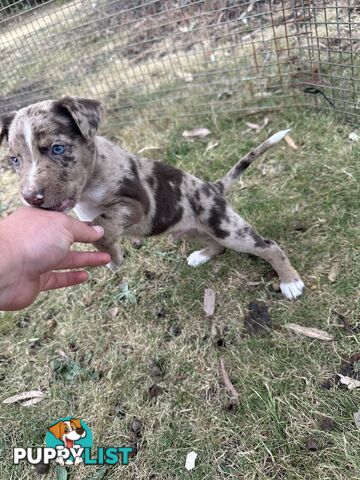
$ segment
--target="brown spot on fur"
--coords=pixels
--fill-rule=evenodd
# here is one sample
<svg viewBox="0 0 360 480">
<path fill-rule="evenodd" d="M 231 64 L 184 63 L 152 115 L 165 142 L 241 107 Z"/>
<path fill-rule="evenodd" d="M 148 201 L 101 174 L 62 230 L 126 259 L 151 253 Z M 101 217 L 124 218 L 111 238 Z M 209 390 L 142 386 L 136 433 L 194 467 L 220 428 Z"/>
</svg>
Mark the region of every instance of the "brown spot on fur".
<svg viewBox="0 0 360 480">
<path fill-rule="evenodd" d="M 201 189 L 204 194 L 209 197 L 212 193 L 217 194 L 219 193 L 215 186 L 209 182 L 203 182 Z"/>
<path fill-rule="evenodd" d="M 223 184 L 222 181 L 217 181 L 219 182 L 215 182 L 214 185 L 215 187 L 222 196 L 223 194 L 225 189 Z"/>
<path fill-rule="evenodd" d="M 119 189 L 117 193 L 120 197 L 126 197 L 136 201 L 140 203 L 143 207 L 145 213 L 148 213 L 150 207 L 150 203 L 147 192 L 142 185 L 138 178 L 125 177 L 121 180 Z"/>
<path fill-rule="evenodd" d="M 155 187 L 155 181 L 154 177 L 148 177 L 146 180 L 152 189 L 156 188 Z"/>
<path fill-rule="evenodd" d="M 155 196 L 156 208 L 152 223 L 152 229 L 151 233 L 153 235 L 162 233 L 166 230 L 180 221 L 183 214 L 183 208 L 180 202 L 182 197 L 181 192 L 181 186 L 183 177 L 183 173 L 179 170 L 171 166 L 158 162 L 154 163 L 153 175 L 156 180 Z"/>
<path fill-rule="evenodd" d="M 227 221 L 226 210 L 226 201 L 220 196 L 215 196 L 212 200 L 212 205 L 210 209 L 210 214 L 208 220 L 208 224 L 217 237 L 222 238 L 226 238 L 230 233 L 222 228 L 221 225 L 223 220 Z"/>
<path fill-rule="evenodd" d="M 255 247 L 264 249 L 269 247 L 274 244 L 274 242 L 270 240 L 265 239 L 259 235 L 256 231 L 249 227 L 245 227 L 245 229 L 246 233 L 252 237 L 255 243 Z"/>
<path fill-rule="evenodd" d="M 190 205 L 193 211 L 196 215 L 199 215 L 204 212 L 204 208 L 201 204 L 199 198 L 197 200 L 194 194 L 194 197 L 189 196 L 188 198 L 189 200 Z M 198 193 L 197 191 L 196 193 Z"/>
</svg>

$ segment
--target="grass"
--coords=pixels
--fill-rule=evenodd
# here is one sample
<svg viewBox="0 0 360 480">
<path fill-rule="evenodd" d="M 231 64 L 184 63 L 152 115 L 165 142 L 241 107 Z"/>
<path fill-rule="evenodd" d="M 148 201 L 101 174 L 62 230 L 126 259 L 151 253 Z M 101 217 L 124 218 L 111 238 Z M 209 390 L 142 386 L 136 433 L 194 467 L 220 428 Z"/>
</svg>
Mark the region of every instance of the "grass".
<svg viewBox="0 0 360 480">
<path fill-rule="evenodd" d="M 289 127 L 299 148 L 296 152 L 283 143 L 256 162 L 230 193 L 230 201 L 241 214 L 263 234 L 280 242 L 307 284 L 305 295 L 295 302 L 286 301 L 272 288 L 271 268 L 261 260 L 229 251 L 198 270 L 188 268 L 185 259 L 195 246 L 165 238 L 147 239 L 142 249 L 136 250 L 125 240 L 127 255 L 125 266 L 113 275 L 105 267 L 91 272 L 91 279 L 86 285 L 41 295 L 33 306 L 18 313 L 0 313 L 1 353 L 0 373 L 1 399 L 32 388 L 46 392 L 46 400 L 29 409 L 15 405 L 0 405 L 0 479 L 34 479 L 32 467 L 11 465 L 11 449 L 15 446 L 42 446 L 47 425 L 57 418 L 70 415 L 81 417 L 92 427 L 96 446 L 124 446 L 135 440 L 128 427 L 135 416 L 144 424 L 136 456 L 125 467 L 108 467 L 105 479 L 280 479 L 354 479 L 360 471 L 359 448 L 360 434 L 352 417 L 359 407 L 360 394 L 335 385 L 326 390 L 321 384 L 340 370 L 341 359 L 359 351 L 355 326 L 358 318 L 358 215 L 359 146 L 347 139 L 352 129 L 327 115 L 291 110 L 270 115 L 271 123 L 259 134 L 248 130 L 243 118 L 220 116 L 187 120 L 148 122 L 145 117 L 120 132 L 106 130 L 132 152 L 148 146 L 157 146 L 156 157 L 212 181 L 222 176 L 236 161 L 239 156 L 274 131 Z M 244 315 L 251 300 L 267 303 L 273 326 L 264 336 L 250 336 L 244 328 Z M 4 170 L 0 179 L 0 206 L 3 215 L 17 206 L 16 177 Z M 335 335 L 334 342 L 322 342 L 290 334 L 282 325 L 291 322 L 323 329 Z M 205 154 L 207 141 L 186 142 L 181 136 L 183 129 L 205 125 L 212 131 L 211 140 L 220 144 Z M 75 379 L 66 381 L 54 372 L 52 362 L 66 354 L 80 369 Z M 218 372 L 219 358 L 223 357 L 227 371 L 240 396 L 238 406 L 229 410 L 230 397 Z M 205 318 L 201 307 L 205 287 L 216 290 L 217 308 L 213 318 Z M 72 468 L 70 479 L 94 479 L 95 467 Z M 196 469 L 190 474 L 183 469 L 187 452 L 197 451 Z M 163 367 L 164 377 L 153 378 L 148 364 L 155 358 Z M 334 284 L 326 278 L 333 262 L 340 262 L 340 272 Z M 155 383 L 163 389 L 156 398 L 149 398 L 149 387 Z M 308 450 L 309 438 L 317 443 L 317 451 Z M 124 282 L 128 284 L 130 295 L 122 295 Z M 334 422 L 325 429 L 324 418 Z M 47 478 L 56 478 L 52 469 Z"/>
</svg>

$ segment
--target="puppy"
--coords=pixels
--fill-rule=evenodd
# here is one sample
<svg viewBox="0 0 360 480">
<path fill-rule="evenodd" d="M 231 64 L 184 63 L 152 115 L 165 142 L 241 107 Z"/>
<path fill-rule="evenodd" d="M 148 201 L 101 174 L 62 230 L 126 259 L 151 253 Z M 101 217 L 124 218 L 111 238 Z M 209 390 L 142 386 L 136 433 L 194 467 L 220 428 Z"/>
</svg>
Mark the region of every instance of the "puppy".
<svg viewBox="0 0 360 480">
<path fill-rule="evenodd" d="M 287 299 L 293 299 L 301 295 L 304 285 L 299 275 L 279 246 L 273 241 L 262 237 L 231 208 L 224 197 L 229 188 L 256 158 L 284 137 L 287 131 L 277 133 L 242 158 L 221 180 L 214 182 L 205 182 L 174 167 L 129 153 L 102 137 L 96 135 L 103 113 L 102 104 L 98 101 L 73 97 L 65 97 L 59 100 L 43 101 L 4 116 L 0 123 L 0 144 L 4 137 L 8 141 L 10 162 L 20 177 L 20 187 L 24 201 L 30 205 L 54 211 L 66 212 L 74 208 L 79 219 L 103 226 L 106 235 L 94 245 L 100 250 L 111 254 L 113 268 L 120 267 L 123 257 L 121 249 L 117 242 L 120 236 L 129 236 L 139 238 L 167 233 L 177 238 L 197 238 L 205 244 L 203 249 L 192 253 L 187 260 L 189 266 L 196 267 L 209 261 L 227 248 L 259 256 L 269 262 L 278 274 L 282 293 Z"/>
<path fill-rule="evenodd" d="M 82 428 L 80 419 L 71 419 L 68 421 L 61 421 L 50 427 L 48 429 L 55 437 L 63 442 L 65 448 L 69 449 L 74 447 L 76 441 L 86 436 L 86 431 Z M 75 462 L 75 466 L 82 462 L 82 457 L 76 457 Z M 64 460 L 60 457 L 57 461 L 62 465 L 64 465 Z"/>
</svg>

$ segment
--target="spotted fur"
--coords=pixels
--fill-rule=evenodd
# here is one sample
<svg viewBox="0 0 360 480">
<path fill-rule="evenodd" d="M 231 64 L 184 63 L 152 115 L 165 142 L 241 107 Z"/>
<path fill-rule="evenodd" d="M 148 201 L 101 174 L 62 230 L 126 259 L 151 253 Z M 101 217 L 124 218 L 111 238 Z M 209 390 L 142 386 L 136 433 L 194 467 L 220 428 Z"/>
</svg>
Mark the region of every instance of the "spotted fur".
<svg viewBox="0 0 360 480">
<path fill-rule="evenodd" d="M 204 181 L 169 165 L 134 155 L 96 134 L 103 114 L 103 107 L 99 101 L 72 97 L 66 97 L 59 100 L 50 100 L 31 105 L 0 119 L 0 140 L 7 138 L 10 155 L 20 178 L 20 189 L 25 200 L 32 205 L 51 210 L 67 211 L 74 207 L 79 218 L 104 227 L 105 235 L 96 245 L 98 249 L 109 252 L 112 257 L 112 267 L 118 267 L 122 262 L 122 252 L 117 240 L 122 236 L 143 237 L 167 233 L 177 238 L 198 238 L 206 244 L 204 249 L 191 255 L 188 260 L 189 265 L 194 266 L 207 262 L 227 248 L 256 255 L 268 261 L 279 274 L 284 295 L 293 299 L 301 293 L 303 284 L 284 253 L 275 242 L 263 238 L 232 209 L 223 196 L 231 185 L 257 157 L 283 138 L 286 132 L 279 132 L 243 157 L 222 179 L 213 183 Z M 54 145 L 64 147 L 64 152 L 57 154 Z"/>
</svg>

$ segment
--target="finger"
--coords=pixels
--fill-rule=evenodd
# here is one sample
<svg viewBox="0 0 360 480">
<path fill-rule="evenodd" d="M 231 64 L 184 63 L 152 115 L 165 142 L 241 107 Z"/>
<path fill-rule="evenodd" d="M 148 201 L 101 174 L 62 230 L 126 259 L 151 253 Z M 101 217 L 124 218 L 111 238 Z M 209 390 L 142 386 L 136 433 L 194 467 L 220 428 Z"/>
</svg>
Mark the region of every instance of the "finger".
<svg viewBox="0 0 360 480">
<path fill-rule="evenodd" d="M 72 217 L 68 217 L 68 227 L 72 235 L 73 242 L 93 243 L 100 239 L 104 235 L 104 231 L 103 227 L 97 225 L 95 226 L 90 226 L 85 223 L 78 220 Z"/>
<path fill-rule="evenodd" d="M 51 272 L 42 276 L 41 281 L 41 291 L 43 291 L 62 288 L 80 284 L 88 280 L 88 273 L 84 271 L 70 271 L 68 272 Z"/>
<path fill-rule="evenodd" d="M 111 257 L 108 253 L 102 252 L 88 252 L 70 251 L 64 260 L 59 263 L 53 270 L 61 270 L 77 268 L 90 267 L 94 267 L 104 265 L 111 261 Z"/>
</svg>

